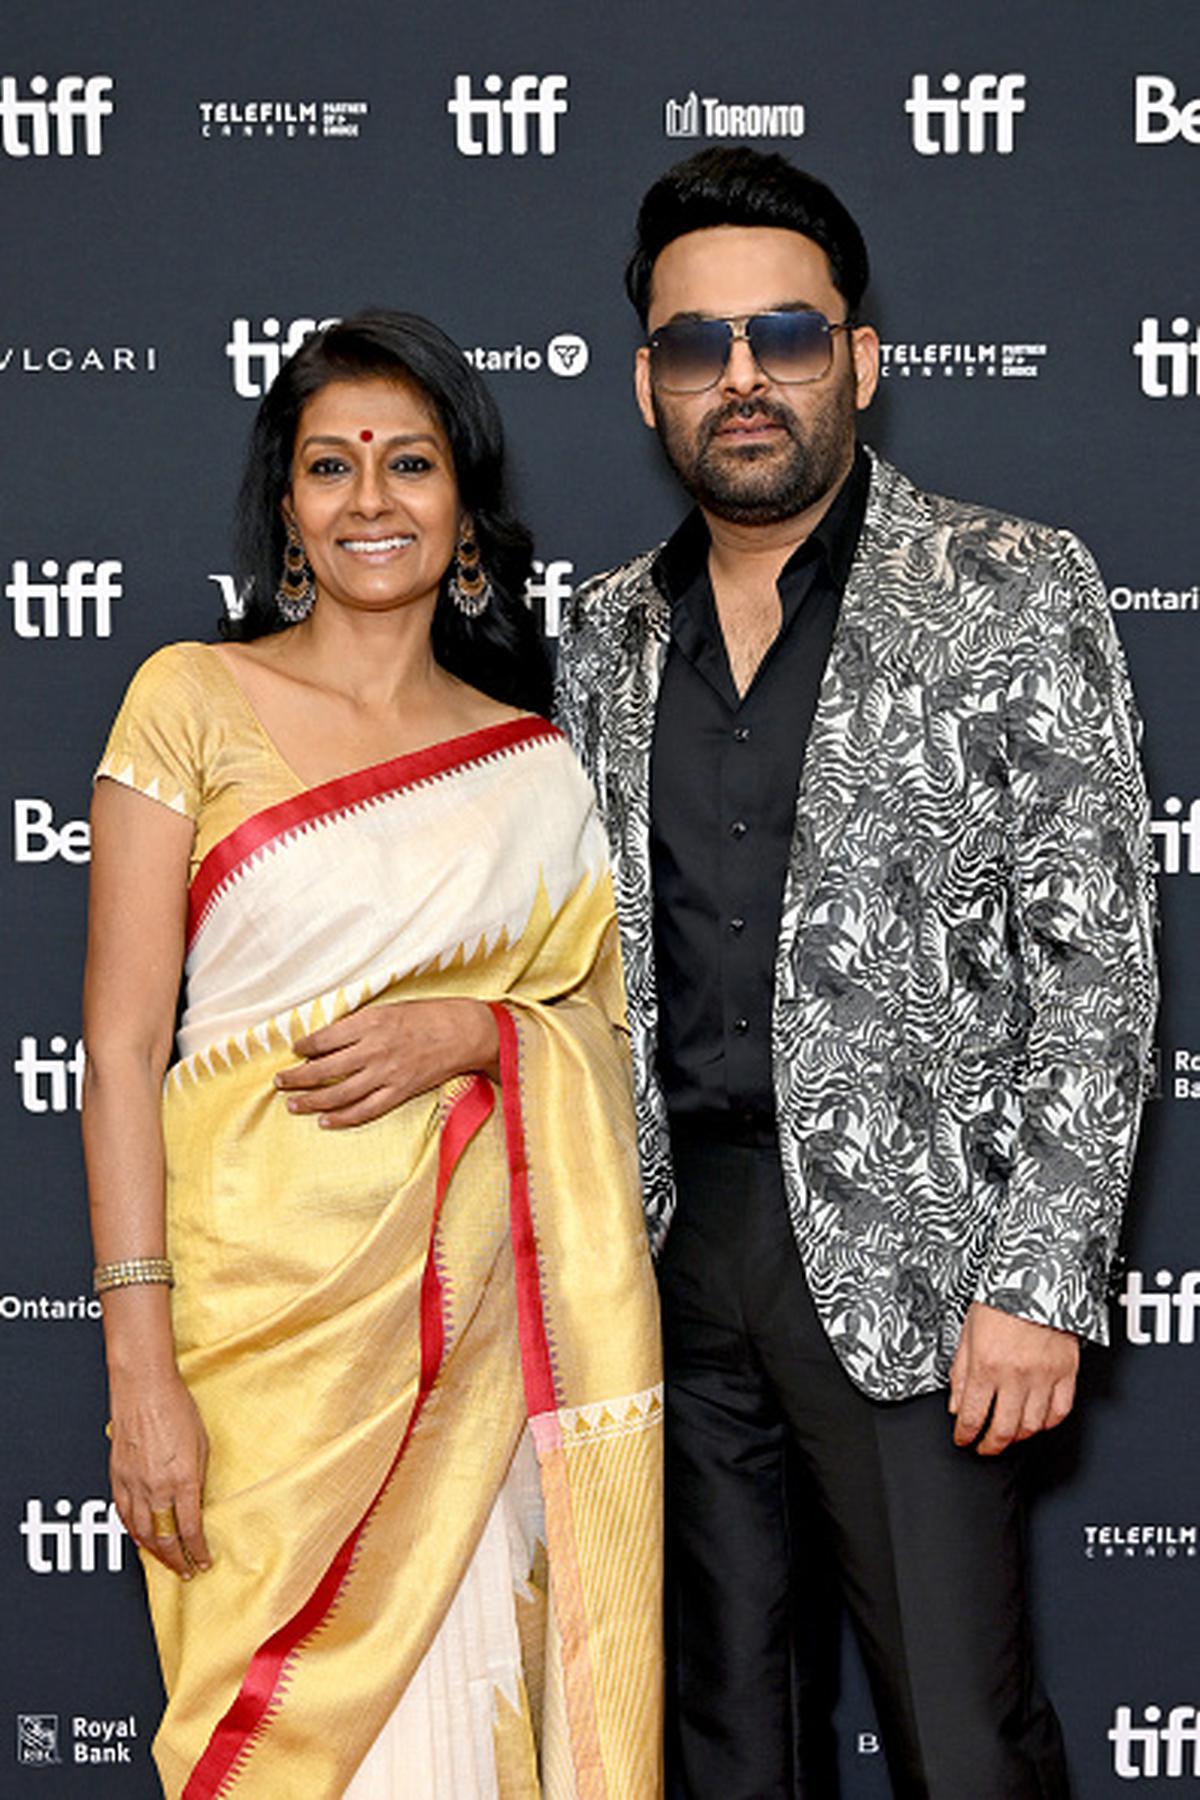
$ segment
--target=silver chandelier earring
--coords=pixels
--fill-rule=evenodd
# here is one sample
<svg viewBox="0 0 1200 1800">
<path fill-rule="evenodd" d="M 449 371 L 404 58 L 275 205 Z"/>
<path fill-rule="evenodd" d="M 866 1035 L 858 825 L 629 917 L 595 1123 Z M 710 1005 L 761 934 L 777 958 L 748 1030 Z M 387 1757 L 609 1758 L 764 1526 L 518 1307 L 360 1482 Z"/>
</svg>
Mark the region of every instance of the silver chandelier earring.
<svg viewBox="0 0 1200 1800">
<path fill-rule="evenodd" d="M 484 612 L 492 598 L 493 590 L 483 565 L 472 521 L 468 518 L 463 521 L 448 584 L 449 595 L 455 606 L 467 617 L 476 618 Z"/>
<path fill-rule="evenodd" d="M 307 559 L 302 539 L 293 520 L 286 521 L 286 537 L 281 578 L 275 596 L 275 604 L 288 625 L 299 623 L 311 613 L 316 597 L 314 576 Z"/>
</svg>

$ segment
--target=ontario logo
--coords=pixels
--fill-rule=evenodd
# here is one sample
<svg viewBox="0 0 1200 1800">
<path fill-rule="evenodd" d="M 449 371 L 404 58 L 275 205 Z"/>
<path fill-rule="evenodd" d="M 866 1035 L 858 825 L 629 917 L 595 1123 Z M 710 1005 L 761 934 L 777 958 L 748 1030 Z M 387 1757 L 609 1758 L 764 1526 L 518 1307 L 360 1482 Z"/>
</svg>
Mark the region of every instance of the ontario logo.
<svg viewBox="0 0 1200 1800">
<path fill-rule="evenodd" d="M 577 333 L 563 332 L 555 335 L 542 347 L 519 342 L 502 348 L 477 345 L 466 347 L 463 353 L 469 363 L 479 371 L 492 374 L 503 373 L 525 374 L 546 371 L 561 378 L 572 379 L 584 374 L 590 363 L 590 348 L 586 340 Z"/>
</svg>

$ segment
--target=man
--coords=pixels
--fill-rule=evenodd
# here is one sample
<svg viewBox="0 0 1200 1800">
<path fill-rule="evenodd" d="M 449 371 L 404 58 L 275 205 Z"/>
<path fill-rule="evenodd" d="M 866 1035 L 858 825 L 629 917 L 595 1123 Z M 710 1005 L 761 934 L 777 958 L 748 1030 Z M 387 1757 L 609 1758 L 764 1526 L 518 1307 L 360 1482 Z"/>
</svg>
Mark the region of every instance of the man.
<svg viewBox="0 0 1200 1800">
<path fill-rule="evenodd" d="M 1030 1670 L 1019 1500 L 1023 1441 L 1060 1422 L 1072 1406 L 1080 1337 L 1105 1339 L 1105 1297 L 1137 1126 L 1155 1002 L 1148 819 L 1130 691 L 1095 564 L 1073 536 L 924 493 L 855 441 L 855 419 L 877 387 L 879 339 L 857 315 L 869 268 L 860 232 L 832 192 L 775 155 L 712 148 L 671 169 L 645 196 L 626 284 L 648 334 L 636 362 L 637 405 L 696 506 L 666 545 L 584 585 L 570 606 L 561 645 L 560 714 L 595 781 L 611 841 L 628 989 L 647 1211 L 659 1261 L 668 1387 L 668 1605 L 673 1793 L 741 1800 L 834 1793 L 798 1575 L 829 1549 L 864 1653 L 896 1795 L 944 1800 L 1042 1800 L 1067 1793 L 1059 1725 Z"/>
</svg>

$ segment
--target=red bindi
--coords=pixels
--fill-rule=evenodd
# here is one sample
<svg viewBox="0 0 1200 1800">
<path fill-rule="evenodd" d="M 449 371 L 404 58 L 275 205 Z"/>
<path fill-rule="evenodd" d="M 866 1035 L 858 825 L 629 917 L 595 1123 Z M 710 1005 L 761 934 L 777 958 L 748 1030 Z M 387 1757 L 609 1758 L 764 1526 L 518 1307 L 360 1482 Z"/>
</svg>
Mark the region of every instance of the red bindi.
<svg viewBox="0 0 1200 1800">
<path fill-rule="evenodd" d="M 365 443 L 370 443 L 373 439 L 374 434 L 371 429 L 363 428 L 359 434 L 360 440 Z"/>
</svg>

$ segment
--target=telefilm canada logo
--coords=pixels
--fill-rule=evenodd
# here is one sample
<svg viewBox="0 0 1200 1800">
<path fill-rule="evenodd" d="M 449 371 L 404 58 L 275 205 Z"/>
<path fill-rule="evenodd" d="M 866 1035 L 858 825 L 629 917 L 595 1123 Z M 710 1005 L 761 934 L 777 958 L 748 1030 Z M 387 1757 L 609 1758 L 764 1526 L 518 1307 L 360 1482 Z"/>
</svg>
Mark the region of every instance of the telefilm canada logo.
<svg viewBox="0 0 1200 1800">
<path fill-rule="evenodd" d="M 54 557 L 41 560 L 36 576 L 29 559 L 17 558 L 11 562 L 3 590 L 13 634 L 22 639 L 107 638 L 112 635 L 114 606 L 123 596 L 123 563 L 118 559 L 74 559 L 64 564 Z"/>
<path fill-rule="evenodd" d="M 1131 1522 L 1127 1523 L 1087 1523 L 1082 1528 L 1084 1556 L 1090 1560 L 1194 1560 L 1200 1557 L 1200 1528 L 1195 1523 L 1185 1524 Z"/>
<path fill-rule="evenodd" d="M 23 86 L 15 75 L 0 75 L 0 153 L 16 159 L 76 156 L 99 157 L 103 152 L 104 121 L 114 113 L 112 76 L 65 74 L 53 82 L 42 73 L 32 74 Z"/>
<path fill-rule="evenodd" d="M 454 121 L 456 149 L 466 157 L 525 156 L 533 151 L 542 156 L 553 156 L 558 150 L 558 121 L 569 112 L 569 78 L 564 74 L 517 73 L 506 83 L 502 75 L 492 72 L 482 78 L 482 95 L 476 92 L 473 76 L 464 73 L 455 76 L 453 96 L 446 101 L 446 109 Z"/>
<path fill-rule="evenodd" d="M 805 134 L 806 110 L 802 103 L 730 102 L 711 96 L 702 96 L 693 88 L 683 100 L 667 99 L 664 108 L 664 129 L 666 137 L 674 139 L 693 139 L 702 137 L 710 139 L 799 139 Z"/>
<path fill-rule="evenodd" d="M 1153 1704 L 1142 1707 L 1140 1723 L 1135 1723 L 1134 1709 L 1128 1705 L 1117 1705 L 1107 1737 L 1112 1746 L 1113 1773 L 1122 1780 L 1200 1778 L 1200 1711 L 1191 1704 L 1175 1705 L 1165 1712 L 1161 1706 Z"/>
<path fill-rule="evenodd" d="M 1022 73 L 976 73 L 965 79 L 955 71 L 940 77 L 939 91 L 934 93 L 929 73 L 914 73 L 904 109 L 909 116 L 912 147 L 922 156 L 981 155 L 990 152 L 1009 156 L 1015 149 L 1015 120 L 1026 111 L 1024 92 L 1027 77 Z"/>
<path fill-rule="evenodd" d="M 1170 76 L 1146 73 L 1134 77 L 1134 138 L 1137 145 L 1157 146 L 1183 139 L 1188 145 L 1200 145 L 1200 97 L 1179 103 L 1177 83 Z"/>
<path fill-rule="evenodd" d="M 370 111 L 366 100 L 308 99 L 205 99 L 197 102 L 200 137 L 211 140 L 273 139 L 278 140 L 359 139 Z"/>
<path fill-rule="evenodd" d="M 1156 400 L 1200 397 L 1200 326 L 1184 315 L 1176 315 L 1168 323 L 1152 316 L 1143 316 L 1139 335 L 1131 347 L 1139 368 L 1141 392 L 1145 397 Z"/>
<path fill-rule="evenodd" d="M 884 378 L 901 378 L 1034 379 L 1041 373 L 1041 365 L 1048 355 L 1048 344 L 1042 343 L 951 341 L 936 342 L 888 342 L 880 344 L 881 374 Z"/>
<path fill-rule="evenodd" d="M 575 564 L 567 559 L 533 559 L 531 575 L 526 585 L 525 598 L 547 638 L 556 639 L 560 633 L 563 604 L 572 592 Z M 17 837 L 17 815 L 14 810 L 14 841 L 28 846 L 26 855 L 17 855 L 17 861 L 48 860 L 54 853 L 66 855 L 65 850 L 49 848 L 61 844 L 70 826 L 76 824 L 87 828 L 87 820 L 71 821 L 56 828 L 48 801 L 25 800 L 13 804 L 25 809 L 20 816 L 21 839 Z M 235 622 L 244 616 L 247 595 L 229 572 L 216 572 L 206 577 L 217 586 L 226 616 Z M 86 860 L 86 852 L 67 860 Z"/>
</svg>

